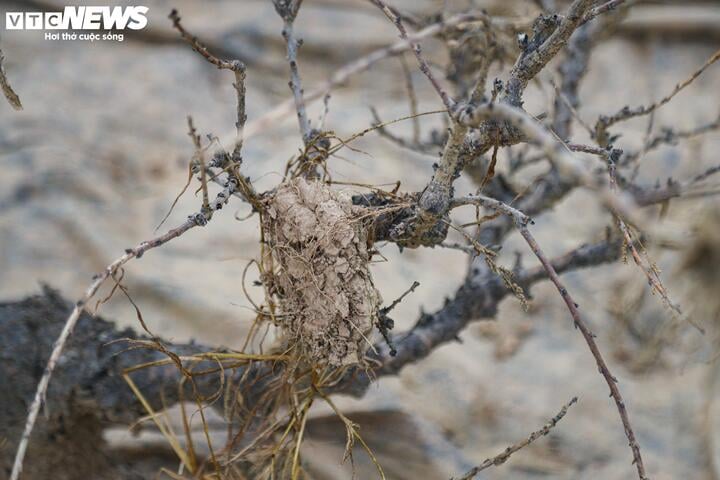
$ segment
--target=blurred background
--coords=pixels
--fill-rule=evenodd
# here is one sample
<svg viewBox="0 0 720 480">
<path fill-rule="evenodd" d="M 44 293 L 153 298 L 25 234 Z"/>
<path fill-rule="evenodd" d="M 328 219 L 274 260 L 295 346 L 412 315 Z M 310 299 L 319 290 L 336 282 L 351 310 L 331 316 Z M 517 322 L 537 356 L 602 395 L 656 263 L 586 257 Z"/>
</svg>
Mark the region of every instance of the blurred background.
<svg viewBox="0 0 720 480">
<path fill-rule="evenodd" d="M 18 299 L 38 291 L 45 282 L 71 300 L 83 292 L 93 275 L 128 247 L 150 237 L 184 184 L 192 148 L 185 117 L 191 114 L 200 133 L 232 139 L 236 103 L 230 73 L 213 68 L 177 38 L 166 15 L 177 7 L 186 27 L 224 55 L 242 59 L 248 66 L 248 123 L 290 97 L 281 23 L 269 0 L 147 0 L 149 23 L 147 30 L 126 33 L 124 42 L 46 41 L 38 31 L 4 31 L 0 40 L 8 76 L 26 108 L 18 113 L 0 101 L 0 299 Z M 531 310 L 524 312 L 514 297 L 505 300 L 496 319 L 474 322 L 461 336 L 462 342 L 440 347 L 425 360 L 375 384 L 363 399 L 338 398 L 338 404 L 356 423 L 392 479 L 443 478 L 458 475 L 542 426 L 574 395 L 580 401 L 552 433 L 478 478 L 516 479 L 633 478 L 634 468 L 616 409 L 586 347 L 551 284 L 534 286 Z M 674 300 L 682 306 L 684 316 L 675 319 L 650 292 L 643 274 L 630 261 L 565 275 L 621 385 L 651 479 L 720 479 L 720 386 L 716 364 L 720 278 L 720 222 L 717 196 L 673 201 L 659 225 L 671 242 L 649 249 Z M 208 224 L 128 265 L 125 282 L 152 330 L 170 340 L 240 348 L 254 316 L 240 286 L 246 262 L 258 255 L 258 218 L 243 220 L 250 208 L 235 200 Z M 613 36 L 595 49 L 580 94 L 579 115 L 590 123 L 624 106 L 650 103 L 666 95 L 720 47 L 720 3 L 712 2 L 640 2 Z M 367 2 L 347 0 L 306 0 L 295 26 L 305 43 L 298 58 L 306 90 L 321 83 L 343 64 L 397 40 L 396 29 Z M 437 249 L 404 250 L 389 244 L 381 249 L 387 261 L 373 265 L 373 276 L 386 301 L 398 297 L 415 279 L 422 284 L 395 311 L 398 332 L 413 326 L 420 312 L 436 310 L 463 280 L 468 257 L 461 251 Z M 343 139 L 372 125 L 372 106 L 387 120 L 409 114 L 402 64 L 390 57 L 333 92 L 325 125 Z M 371 133 L 329 163 L 334 180 L 379 184 L 401 181 L 403 190 L 416 191 L 426 184 L 436 158 L 402 149 Z M 536 221 L 535 233 L 549 255 L 558 255 L 585 242 L 601 239 L 612 220 L 587 193 L 577 191 Z M 243 170 L 261 191 L 281 180 L 285 163 L 302 146 L 294 112 L 245 141 Z M 640 166 L 639 183 L 646 185 L 691 177 L 720 162 L 720 134 L 714 132 L 648 153 Z M 654 132 L 665 126 L 687 129 L 712 122 L 720 113 L 720 66 L 715 65 L 654 116 Z M 341 465 L 345 429 L 320 407 L 310 425 L 305 455 L 315 479 L 350 478 L 350 467 Z M 531 19 L 538 11 L 532 0 L 476 1 L 492 14 Z M 123 326 L 138 327 L 134 309 L 121 295 L 103 307 L 103 315 Z M 402 11 L 419 14 L 465 8 L 463 1 L 394 1 Z M 649 127 L 646 117 L 625 123 L 618 146 L 638 151 Z M 138 439 L 119 428 L 107 436 L 119 448 L 163 443 L 161 437 L 146 433 Z M 528 112 L 547 112 L 555 93 L 533 84 L 526 95 Z M 441 107 L 424 77 L 412 68 L 421 112 Z M 163 228 L 175 226 L 201 205 L 199 196 L 184 195 Z M 502 262 L 510 267 L 520 251 L 526 266 L 534 264 L 521 240 L 513 234 L 503 249 Z M 1 11 L 54 9 L 64 4 L 48 1 L 0 2 Z M 375 478 L 374 467 L 362 453 L 356 455 L 357 478 Z M 424 134 L 443 125 L 437 115 L 420 118 Z M 430 57 L 441 63 L 443 53 L 430 39 L 424 45 Z M 407 136 L 412 124 L 402 121 L 390 131 Z M 323 113 L 322 101 L 309 106 L 313 120 Z M 471 181 L 460 179 L 459 191 L 474 191 Z M 546 80 L 556 74 L 552 65 L 539 76 Z M 577 127 L 576 142 L 588 141 L 587 134 Z"/>
</svg>

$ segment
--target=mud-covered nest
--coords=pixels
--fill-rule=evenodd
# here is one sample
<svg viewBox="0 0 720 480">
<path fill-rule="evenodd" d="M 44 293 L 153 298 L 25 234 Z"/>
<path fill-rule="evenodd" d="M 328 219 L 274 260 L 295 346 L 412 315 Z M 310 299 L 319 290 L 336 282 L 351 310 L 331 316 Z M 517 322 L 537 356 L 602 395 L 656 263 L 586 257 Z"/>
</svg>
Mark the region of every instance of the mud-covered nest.
<svg viewBox="0 0 720 480">
<path fill-rule="evenodd" d="M 368 267 L 370 259 L 367 222 L 363 218 L 364 209 L 352 205 L 350 198 L 321 182 L 298 178 L 282 184 L 270 199 L 263 220 L 263 227 L 269 249 L 265 261 L 271 261 L 269 288 L 279 307 L 277 322 L 282 331 L 286 347 L 294 350 L 313 365 L 327 365 L 333 367 L 363 363 L 363 354 L 370 346 L 370 337 L 377 318 L 381 297 L 375 287 Z"/>
</svg>

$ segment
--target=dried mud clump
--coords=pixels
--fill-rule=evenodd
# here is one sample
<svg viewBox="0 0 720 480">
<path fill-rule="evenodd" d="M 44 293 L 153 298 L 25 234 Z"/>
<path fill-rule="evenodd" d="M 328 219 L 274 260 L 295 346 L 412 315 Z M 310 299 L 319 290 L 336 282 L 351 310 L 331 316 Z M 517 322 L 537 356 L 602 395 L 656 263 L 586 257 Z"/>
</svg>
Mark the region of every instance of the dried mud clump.
<svg viewBox="0 0 720 480">
<path fill-rule="evenodd" d="M 373 283 L 368 266 L 369 261 L 367 224 L 359 218 L 363 210 L 352 205 L 349 198 L 318 181 L 309 181 L 299 178 L 281 185 L 270 200 L 263 223 L 270 254 L 269 259 L 273 263 L 270 291 L 278 300 L 280 311 L 276 321 L 284 333 L 287 348 L 296 348 L 299 354 L 314 365 L 344 366 L 363 362 L 363 354 L 370 347 L 369 338 L 376 320 L 381 298 Z"/>
</svg>

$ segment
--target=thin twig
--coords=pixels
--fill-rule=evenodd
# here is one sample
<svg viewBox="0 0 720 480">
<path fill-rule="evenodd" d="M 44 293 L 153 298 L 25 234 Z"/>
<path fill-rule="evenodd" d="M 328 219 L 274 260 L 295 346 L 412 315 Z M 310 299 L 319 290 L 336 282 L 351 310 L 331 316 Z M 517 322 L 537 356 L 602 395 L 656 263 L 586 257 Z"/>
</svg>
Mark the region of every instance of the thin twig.
<svg viewBox="0 0 720 480">
<path fill-rule="evenodd" d="M 665 306 L 673 312 L 673 316 L 681 314 L 680 308 L 676 304 L 672 302 L 660 276 L 658 269 L 645 252 L 644 259 L 638 250 L 630 228 L 623 219 L 621 215 L 616 212 L 613 212 L 617 223 L 635 263 L 645 275 L 652 290 L 659 294 Z M 617 191 L 617 184 L 615 160 L 611 154 L 608 158 L 608 172 L 610 179 L 610 186 L 613 191 Z M 644 265 L 646 261 L 648 265 Z"/>
<path fill-rule="evenodd" d="M 521 133 L 527 141 L 531 141 L 539 145 L 552 163 L 558 172 L 580 184 L 595 191 L 606 206 L 621 213 L 634 224 L 639 224 L 638 220 L 633 218 L 630 209 L 632 202 L 628 195 L 613 192 L 605 185 L 600 182 L 586 164 L 579 162 L 575 159 L 565 143 L 552 134 L 544 127 L 522 109 L 502 102 L 477 105 L 468 105 L 457 109 L 455 115 L 456 121 L 469 127 L 475 127 L 490 119 L 502 120 Z"/>
<path fill-rule="evenodd" d="M 173 24 L 173 27 L 179 31 L 183 39 L 184 39 L 190 44 L 193 49 L 201 55 L 208 61 L 220 69 L 225 69 L 234 71 L 241 70 L 245 71 L 245 65 L 240 60 L 227 60 L 221 59 L 212 54 L 203 44 L 201 44 L 198 38 L 187 31 L 180 22 L 181 18 L 177 10 L 173 9 L 169 15 L 169 17 Z"/>
<path fill-rule="evenodd" d="M 373 116 L 374 125 L 376 125 L 378 134 L 394 143 L 400 147 L 420 154 L 427 155 L 437 158 L 437 153 L 442 145 L 431 141 L 428 142 L 418 141 L 417 142 L 408 140 L 403 137 L 396 135 L 391 132 L 384 126 L 387 122 L 384 122 L 380 117 L 376 108 L 371 106 L 370 109 Z M 414 115 L 418 117 L 422 115 L 421 113 L 415 113 Z M 416 119 L 411 116 L 412 121 Z M 443 111 L 439 111 L 439 113 L 443 113 Z"/>
<path fill-rule="evenodd" d="M 476 205 L 481 206 L 495 210 L 512 217 L 514 221 L 524 226 L 534 223 L 530 217 L 513 207 L 493 198 L 478 194 L 452 199 L 450 206 L 451 209 L 465 205 Z"/>
<path fill-rule="evenodd" d="M 210 63 L 221 69 L 231 70 L 235 76 L 235 81 L 233 85 L 237 95 L 236 121 L 235 125 L 236 130 L 232 153 L 229 158 L 233 164 L 226 169 L 230 172 L 228 182 L 221 181 L 215 174 L 209 179 L 227 188 L 232 182 L 232 194 L 242 198 L 258 209 L 258 196 L 249 180 L 239 173 L 242 162 L 241 150 L 244 142 L 245 126 L 247 120 L 245 99 L 246 91 L 245 83 L 246 75 L 246 67 L 244 63 L 238 60 L 227 60 L 221 59 L 212 54 L 198 39 L 184 28 L 177 10 L 173 9 L 169 16 L 174 26 L 193 49 L 206 59 Z M 225 168 L 226 164 L 220 167 Z"/>
<path fill-rule="evenodd" d="M 578 398 L 574 396 L 552 419 L 539 430 L 533 432 L 524 440 L 508 447 L 501 453 L 491 458 L 487 459 L 479 465 L 473 468 L 457 480 L 471 480 L 480 472 L 492 466 L 498 466 L 504 464 L 509 458 L 513 454 L 529 445 L 539 438 L 547 435 L 563 418 L 571 406 L 577 402 Z"/>
<path fill-rule="evenodd" d="M 237 95 L 236 122 L 236 135 L 235 144 L 233 148 L 231 159 L 238 166 L 242 164 L 242 157 L 241 153 L 243 145 L 244 130 L 247 119 L 245 97 L 246 99 L 246 88 L 245 84 L 246 76 L 246 72 L 245 68 L 238 68 L 234 70 L 235 78 L 233 85 Z"/>
<path fill-rule="evenodd" d="M 601 146 L 606 146 L 608 141 L 607 129 L 616 123 L 640 116 L 649 114 L 668 103 L 681 91 L 689 85 L 703 73 L 710 66 L 720 59 L 720 50 L 718 50 L 698 69 L 691 74 L 688 78 L 677 84 L 671 92 L 659 101 L 646 106 L 640 106 L 633 109 L 626 106 L 612 116 L 600 116 L 595 127 L 595 135 Z"/>
<path fill-rule="evenodd" d="M 283 18 L 284 24 L 282 34 L 287 46 L 287 58 L 290 68 L 290 77 L 289 86 L 292 92 L 301 134 L 303 139 L 303 143 L 307 146 L 312 139 L 311 126 L 307 113 L 303 96 L 304 92 L 298 66 L 298 49 L 302 45 L 302 41 L 296 38 L 294 32 L 294 23 L 303 0 L 274 0 L 274 4 L 277 12 Z"/>
<path fill-rule="evenodd" d="M 20 99 L 9 83 L 3 66 L 4 57 L 1 49 L 0 52 L 0 86 L 6 99 L 15 110 L 19 111 L 23 109 Z"/>
<path fill-rule="evenodd" d="M 577 304 L 564 286 L 552 264 L 547 258 L 526 226 L 516 221 L 516 226 L 525 240 L 544 268 L 549 278 L 556 287 L 564 301 L 570 313 L 576 327 L 582 334 L 597 364 L 599 371 L 605 380 L 610 390 L 610 395 L 614 400 L 626 434 L 638 474 L 640 480 L 647 480 L 644 466 L 640 452 L 640 448 L 630 421 L 625 403 L 617 384 L 617 380 L 610 371 L 595 341 L 595 336 L 589 329 L 582 318 Z"/>
<path fill-rule="evenodd" d="M 191 116 L 187 116 L 187 120 L 189 132 L 188 133 L 192 141 L 195 148 L 194 159 L 199 165 L 201 187 L 202 193 L 202 211 L 207 212 L 209 216 L 211 213 L 209 206 L 209 196 L 207 180 L 207 171 L 200 136 L 197 132 Z"/>
<path fill-rule="evenodd" d="M 416 288 L 420 286 L 420 282 L 414 281 L 412 285 L 402 294 L 396 299 L 388 306 L 381 309 L 381 313 L 386 314 L 393 310 L 407 295 L 414 292 Z"/>
<path fill-rule="evenodd" d="M 593 8 L 586 14 L 581 23 L 583 25 L 597 16 L 607 12 L 613 11 L 626 2 L 628 0 L 610 0 L 605 3 Z"/>
<path fill-rule="evenodd" d="M 65 344 L 72 333 L 81 314 L 90 300 L 106 280 L 114 275 L 121 267 L 134 258 L 140 258 L 147 251 L 160 246 L 182 235 L 189 230 L 197 226 L 204 226 L 208 220 L 202 212 L 188 217 L 184 223 L 162 235 L 140 243 L 135 247 L 127 249 L 124 254 L 108 265 L 102 272 L 95 276 L 93 281 L 79 301 L 75 305 L 54 345 L 43 374 L 38 384 L 35 396 L 30 407 L 23 433 L 16 454 L 10 480 L 18 480 L 21 474 L 24 459 L 30 438 L 40 410 L 44 403 L 49 382 L 53 372 L 62 354 Z"/>
<path fill-rule="evenodd" d="M 174 8 L 168 17 L 173 21 L 173 25 L 180 33 L 183 39 L 187 41 L 193 49 L 205 58 L 206 60 L 220 69 L 225 69 L 233 71 L 235 76 L 235 82 L 233 86 L 237 93 L 237 104 L 236 137 L 233 148 L 232 156 L 232 160 L 239 165 L 241 161 L 240 153 L 243 145 L 243 132 L 247 118 L 245 104 L 246 87 L 245 89 L 246 68 L 245 64 L 238 60 L 227 60 L 221 59 L 210 53 L 208 49 L 199 41 L 198 37 L 191 34 L 186 30 L 180 22 L 181 18 L 178 13 Z"/>
<path fill-rule="evenodd" d="M 412 138 L 414 144 L 420 144 L 420 126 L 419 119 L 417 116 L 418 112 L 418 102 L 417 97 L 413 83 L 412 76 L 408 65 L 404 55 L 399 57 L 405 79 L 407 93 L 408 95 L 410 110 L 410 114 L 412 117 L 412 127 L 413 131 Z"/>
<path fill-rule="evenodd" d="M 394 23 L 400 34 L 401 39 L 409 42 L 417 60 L 421 71 L 428 79 L 442 100 L 447 109 L 451 110 L 455 102 L 451 99 L 449 95 L 441 85 L 432 72 L 428 63 L 422 55 L 420 44 L 409 37 L 400 17 L 389 7 L 381 0 L 369 0 L 375 5 L 382 10 L 385 15 Z"/>
<path fill-rule="evenodd" d="M 610 394 L 614 400 L 626 433 L 640 480 L 647 480 L 638 444 L 630 422 L 623 398 L 617 385 L 617 380 L 611 373 L 595 341 L 595 336 L 589 329 L 580 315 L 577 304 L 562 283 L 552 263 L 548 259 L 527 227 L 528 217 L 500 202 L 495 203 L 488 201 L 493 199 L 483 199 L 482 204 L 507 214 L 513 218 L 515 225 L 532 251 L 541 263 L 549 278 L 556 287 L 567 306 L 575 325 L 581 332 L 596 362 L 600 372 L 606 381 L 610 389 Z M 472 198 L 478 199 L 478 195 Z"/>
<path fill-rule="evenodd" d="M 390 45 L 373 51 L 344 65 L 334 72 L 326 81 L 315 88 L 304 93 L 303 97 L 306 104 L 321 98 L 334 89 L 346 83 L 351 77 L 369 69 L 381 60 L 401 54 L 411 49 L 413 44 L 423 39 L 435 36 L 449 29 L 465 23 L 476 21 L 487 16 L 483 12 L 461 13 L 450 17 L 434 24 L 430 25 L 415 33 L 409 34 L 407 40 L 401 40 Z M 253 136 L 265 130 L 284 118 L 295 106 L 293 98 L 279 104 L 267 112 L 261 117 L 247 125 L 245 132 L 247 137 Z"/>
</svg>

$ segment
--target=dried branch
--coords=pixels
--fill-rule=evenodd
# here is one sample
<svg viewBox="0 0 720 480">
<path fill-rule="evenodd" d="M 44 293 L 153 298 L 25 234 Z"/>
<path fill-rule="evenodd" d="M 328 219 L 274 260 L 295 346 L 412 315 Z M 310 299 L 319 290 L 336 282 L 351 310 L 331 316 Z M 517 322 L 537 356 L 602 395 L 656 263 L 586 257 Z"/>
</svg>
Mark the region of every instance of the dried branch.
<svg viewBox="0 0 720 480">
<path fill-rule="evenodd" d="M 453 193 L 452 184 L 459 175 L 461 168 L 460 161 L 466 134 L 468 129 L 465 125 L 457 124 L 453 127 L 433 177 L 419 197 L 417 204 L 417 212 L 402 231 L 396 233 L 395 239 L 400 245 L 413 248 L 423 245 L 436 245 L 443 241 L 447 232 L 447 228 L 437 228 L 438 221 L 446 215 L 449 209 L 449 203 Z M 423 57 L 419 43 L 410 41 L 413 50 L 421 70 L 429 80 L 449 111 L 453 108 L 455 102 L 441 86 L 431 71 L 427 61 Z M 408 35 L 399 16 L 381 0 L 369 0 L 375 5 L 393 22 L 399 31 L 402 39 L 408 41 Z"/>
<path fill-rule="evenodd" d="M 351 370 L 337 386 L 335 391 L 362 396 L 375 376 L 394 375 L 399 373 L 405 366 L 416 362 L 426 357 L 442 344 L 457 340 L 459 335 L 470 322 L 493 317 L 497 314 L 499 304 L 507 295 L 512 293 L 509 287 L 494 273 L 472 267 L 463 283 L 452 298 L 448 299 L 442 307 L 433 313 L 422 313 L 416 324 L 409 331 L 395 335 L 397 354 L 391 357 L 388 349 L 380 343 L 375 344 L 374 349 L 378 353 L 368 353 L 369 357 L 377 362 L 378 366 L 369 374 L 363 370 Z M 552 260 L 552 264 L 556 272 L 562 273 L 595 266 L 615 261 L 620 258 L 622 242 L 614 239 L 582 246 Z M 548 278 L 547 271 L 540 265 L 539 267 L 515 272 L 515 281 L 526 290 L 537 282 Z"/>
<path fill-rule="evenodd" d="M 9 103 L 15 110 L 19 111 L 23 109 L 21 102 L 19 97 L 10 85 L 5 72 L 3 65 L 4 59 L 5 59 L 1 49 L 0 51 L 0 87 L 2 90 L 4 95 Z"/>
<path fill-rule="evenodd" d="M 620 162 L 620 166 L 625 166 L 639 159 L 641 155 L 665 145 L 676 145 L 679 140 L 695 138 L 706 133 L 720 129 L 720 115 L 713 121 L 688 130 L 676 130 L 672 128 L 665 128 L 661 129 L 661 133 L 647 140 L 643 146 L 642 150 L 635 152 L 626 152 L 623 156 Z"/>
<path fill-rule="evenodd" d="M 568 43 L 567 50 L 562 61 L 557 68 L 561 78 L 557 96 L 554 103 L 553 122 L 553 129 L 560 139 L 567 140 L 571 133 L 571 123 L 579 104 L 578 92 L 580 83 L 586 72 L 593 44 L 592 33 L 593 25 L 581 26 Z"/>
<path fill-rule="evenodd" d="M 539 438 L 547 435 L 566 414 L 569 408 L 578 401 L 577 397 L 573 397 L 551 420 L 540 429 L 530 434 L 527 439 L 507 447 L 503 452 L 491 458 L 486 459 L 483 463 L 473 468 L 457 480 L 472 480 L 480 472 L 492 466 L 498 466 L 504 464 L 513 454 L 529 445 Z"/>
<path fill-rule="evenodd" d="M 504 103 L 476 105 L 469 105 L 456 109 L 455 119 L 460 123 L 469 126 L 477 126 L 493 119 L 503 120 L 529 140 L 539 145 L 561 175 L 579 184 L 595 191 L 606 206 L 617 211 L 627 218 L 633 218 L 629 208 L 633 201 L 626 195 L 616 195 L 596 178 L 586 165 L 575 160 L 565 144 L 552 135 L 540 124 L 521 109 Z M 631 223 L 638 224 L 637 220 Z"/>
<path fill-rule="evenodd" d="M 448 110 L 452 109 L 454 102 L 449 95 L 441 85 L 432 72 L 429 65 L 422 55 L 420 44 L 416 41 L 410 39 L 399 15 L 398 15 L 381 0 L 369 0 L 375 5 L 382 10 L 389 20 L 393 22 L 400 33 L 400 37 L 404 40 L 410 43 L 413 52 L 418 62 L 421 71 L 428 79 L 442 100 L 444 105 Z"/>
<path fill-rule="evenodd" d="M 522 95 L 529 82 L 535 77 L 560 50 L 567 42 L 593 4 L 594 0 L 575 0 L 561 20 L 556 16 L 541 16 L 534 27 L 534 35 L 510 72 L 510 76 L 506 84 L 506 92 L 503 100 L 511 105 L 518 107 L 522 106 Z"/>
<path fill-rule="evenodd" d="M 515 222 L 525 225 L 535 223 L 527 215 L 513 207 L 498 200 L 478 194 L 453 199 L 450 204 L 450 208 L 454 208 L 465 205 L 474 205 L 481 206 L 500 212 L 513 218 Z"/>
<path fill-rule="evenodd" d="M 60 334 L 56 341 L 43 374 L 38 384 L 35 396 L 30 407 L 24 430 L 17 451 L 11 475 L 9 480 L 18 480 L 22 471 L 23 462 L 32 431 L 41 407 L 45 401 L 45 397 L 51 376 L 63 352 L 64 347 L 69 337 L 72 333 L 82 312 L 85 308 L 88 302 L 107 279 L 115 275 L 121 267 L 134 258 L 140 258 L 146 251 L 160 246 L 182 235 L 189 230 L 197 226 L 205 225 L 208 219 L 201 213 L 189 216 L 184 223 L 162 235 L 147 241 L 142 242 L 133 248 L 127 249 L 125 253 L 111 263 L 99 274 L 95 276 L 92 283 L 77 303 L 68 317 Z"/>
<path fill-rule="evenodd" d="M 246 89 L 245 84 L 246 76 L 246 72 L 245 68 L 237 68 L 233 70 L 235 77 L 235 81 L 232 86 L 236 91 L 237 102 L 236 115 L 236 138 L 232 153 L 231 159 L 234 164 L 239 167 L 242 163 L 242 150 L 244 139 L 244 130 L 247 119 L 245 97 L 246 99 Z"/>
<path fill-rule="evenodd" d="M 421 245 L 431 245 L 436 244 L 444 240 L 444 233 L 440 231 L 440 235 L 428 234 L 433 233 L 433 229 L 439 220 L 447 214 L 453 194 L 453 183 L 459 176 L 462 169 L 463 149 L 468 128 L 464 125 L 458 123 L 453 126 L 432 178 L 421 194 L 417 202 L 418 210 L 415 224 L 403 240 L 404 244 L 411 247 Z"/>
<path fill-rule="evenodd" d="M 395 356 L 397 352 L 391 339 L 390 332 L 394 327 L 394 320 L 387 315 L 409 294 L 414 292 L 416 288 L 420 286 L 420 282 L 414 281 L 411 286 L 388 306 L 379 309 L 378 314 L 377 326 L 386 343 L 390 350 L 389 351 L 390 356 Z"/>
<path fill-rule="evenodd" d="M 297 56 L 299 47 L 302 45 L 302 41 L 296 38 L 294 34 L 294 23 L 303 0 L 272 0 L 276 10 L 284 22 L 282 34 L 287 46 L 287 58 L 290 68 L 290 77 L 289 86 L 292 92 L 303 142 L 307 146 L 312 139 L 311 124 L 306 111 L 301 78 L 299 73 Z"/>
<path fill-rule="evenodd" d="M 242 163 L 241 152 L 243 141 L 243 131 L 247 118 L 245 108 L 245 99 L 246 91 L 245 87 L 246 67 L 244 63 L 238 60 L 224 60 L 215 56 L 201 43 L 197 37 L 191 34 L 182 26 L 180 17 L 177 10 L 173 9 L 168 17 L 173 21 L 173 25 L 180 33 L 183 39 L 185 39 L 195 51 L 202 55 L 206 60 L 220 69 L 225 69 L 233 71 L 235 78 L 235 82 L 233 86 L 237 93 L 237 108 L 236 137 L 233 148 L 232 159 L 238 166 Z"/>
<path fill-rule="evenodd" d="M 619 7 L 626 3 L 627 0 L 610 0 L 603 4 L 597 6 L 591 9 L 582 20 L 581 25 L 583 25 L 599 15 L 615 10 Z"/>
<path fill-rule="evenodd" d="M 561 281 L 551 262 L 547 258 L 526 226 L 516 223 L 517 227 L 530 248 L 542 264 L 550 279 L 556 287 L 564 301 L 570 313 L 576 328 L 580 330 L 595 360 L 599 370 L 609 387 L 611 396 L 615 402 L 633 456 L 633 462 L 637 468 L 639 480 L 647 480 L 639 446 L 635 437 L 634 431 L 630 422 L 626 406 L 617 384 L 617 380 L 610 371 L 595 341 L 595 336 L 589 329 L 579 313 L 578 306 Z"/>
<path fill-rule="evenodd" d="M 418 199 L 416 217 L 397 232 L 401 234 L 392 239 L 402 246 L 416 247 L 422 245 L 436 245 L 444 240 L 445 232 L 437 227 L 439 221 L 447 213 L 453 193 L 452 184 L 469 158 L 481 155 L 493 145 L 500 146 L 512 145 L 525 140 L 524 129 L 513 123 L 529 120 L 527 115 L 518 108 L 516 120 L 505 119 L 500 123 L 488 117 L 469 122 L 463 118 L 463 108 L 458 106 L 459 115 L 453 115 L 454 123 L 440 161 L 432 178 Z M 522 105 L 521 94 L 527 84 L 558 51 L 574 31 L 581 16 L 592 2 L 575 1 L 570 8 L 568 16 L 561 21 L 556 17 L 541 16 L 533 27 L 533 38 L 529 40 L 515 66 L 508 82 L 503 103 Z M 586 171 L 581 172 L 576 165 L 569 169 L 572 175 L 568 175 L 568 167 L 574 163 L 564 161 L 565 170 L 560 173 L 581 183 L 598 186 L 596 180 Z M 550 150 L 555 149 L 556 141 L 542 129 L 534 132 L 533 140 L 537 141 L 542 137 L 542 144 Z M 471 149 L 466 144 L 466 136 L 470 128 L 474 129 L 476 139 Z M 617 201 L 607 192 L 603 192 L 603 199 L 610 203 Z M 559 198 L 571 188 L 552 188 L 560 193 Z M 553 187 L 559 184 L 563 187 L 569 183 L 555 181 Z M 421 65 L 424 61 L 420 52 L 416 52 Z M 558 156 L 568 159 L 561 153 L 556 152 L 551 158 Z M 476 90 L 471 98 L 479 97 Z"/>
<path fill-rule="evenodd" d="M 174 8 L 169 15 L 174 27 L 180 32 L 181 37 L 187 41 L 191 47 L 210 63 L 221 69 L 231 70 L 234 74 L 235 80 L 233 87 L 236 91 L 237 100 L 236 115 L 236 134 L 231 155 L 224 154 L 216 157 L 210 162 L 210 166 L 218 167 L 223 171 L 227 171 L 229 177 L 227 181 L 223 181 L 219 178 L 217 173 L 212 172 L 211 180 L 223 186 L 224 190 L 218 197 L 222 200 L 227 198 L 231 195 L 236 195 L 248 202 L 255 208 L 259 207 L 258 195 L 248 178 L 244 177 L 239 171 L 242 164 L 242 150 L 245 126 L 247 120 L 245 100 L 246 90 L 245 84 L 246 74 L 246 66 L 240 60 L 227 60 L 221 59 L 212 54 L 196 37 L 187 31 L 181 23 L 181 18 Z M 222 208 L 222 203 L 216 203 L 217 209 Z M 220 195 L 228 195 L 224 198 Z"/>
<path fill-rule="evenodd" d="M 189 132 L 188 133 L 192 141 L 195 148 L 195 152 L 193 156 L 193 163 L 196 161 L 199 167 L 202 196 L 202 212 L 207 212 L 208 216 L 212 215 L 209 206 L 209 195 L 207 181 L 207 169 L 205 163 L 203 148 L 202 148 L 200 136 L 197 132 L 190 115 L 187 118 Z"/>
<path fill-rule="evenodd" d="M 576 110 L 579 105 L 578 89 L 581 81 L 584 77 L 597 34 L 605 29 L 610 21 L 602 21 L 581 27 L 571 36 L 565 53 L 558 67 L 560 78 L 552 119 L 552 129 L 560 139 L 569 139 L 572 132 L 572 118 L 577 116 Z M 550 208 L 575 188 L 577 183 L 563 176 L 552 164 L 549 170 L 536 179 L 532 188 L 522 194 L 521 198 L 515 199 L 518 193 L 510 191 L 503 185 L 495 189 L 495 195 L 501 195 L 506 201 L 515 200 L 518 209 L 530 215 L 536 215 Z M 501 216 L 483 225 L 479 230 L 477 238 L 481 243 L 498 244 L 512 228 L 512 222 L 508 216 Z M 533 158 L 543 161 L 547 155 L 541 154 Z M 508 134 L 502 129 L 505 138 L 509 138 Z"/>
<path fill-rule="evenodd" d="M 679 315 L 681 313 L 679 307 L 674 303 L 670 299 L 666 288 L 661 280 L 659 271 L 655 264 L 651 261 L 646 252 L 645 255 L 641 255 L 636 246 L 631 230 L 620 215 L 614 212 L 615 219 L 629 249 L 635 263 L 645 275 L 652 290 L 658 294 L 667 308 Z M 608 172 L 610 179 L 610 186 L 613 191 L 617 191 L 616 162 L 616 158 L 620 155 L 608 155 Z"/>
<path fill-rule="evenodd" d="M 640 106 L 632 109 L 626 106 L 616 113 L 610 116 L 601 116 L 598 120 L 595 127 L 595 135 L 596 139 L 601 146 L 606 146 L 610 140 L 607 133 L 607 129 L 616 123 L 640 116 L 649 114 L 668 103 L 681 91 L 689 85 L 705 71 L 710 66 L 720 59 L 720 50 L 718 50 L 698 69 L 692 73 L 689 77 L 675 86 L 671 93 L 666 96 L 659 101 L 646 106 Z"/>
<path fill-rule="evenodd" d="M 420 154 L 427 155 L 437 158 L 438 151 L 443 147 L 441 141 L 433 141 L 438 139 L 432 138 L 427 141 L 410 141 L 389 131 L 386 126 L 396 121 L 385 122 L 381 119 L 376 108 L 371 107 L 371 113 L 373 117 L 373 125 L 378 134 L 383 137 L 394 143 L 400 147 Z M 437 113 L 442 113 L 442 111 L 437 111 Z M 418 116 L 423 114 L 414 114 Z"/>
<path fill-rule="evenodd" d="M 401 40 L 389 46 L 375 50 L 364 56 L 346 64 L 334 72 L 327 81 L 315 88 L 304 93 L 303 97 L 306 104 L 312 101 L 322 98 L 329 92 L 345 83 L 353 76 L 369 69 L 381 60 L 404 53 L 411 49 L 413 44 L 423 39 L 435 36 L 450 28 L 486 17 L 482 11 L 458 14 L 428 26 L 415 33 L 409 34 L 407 40 Z M 264 114 L 263 116 L 249 124 L 246 129 L 246 135 L 250 137 L 266 129 L 285 117 L 295 106 L 294 99 L 290 99 L 278 105 Z"/>
<path fill-rule="evenodd" d="M 102 272 L 95 276 L 92 283 L 77 303 L 65 323 L 64 327 L 55 343 L 44 372 L 38 384 L 36 394 L 30 407 L 26 423 L 15 458 L 10 480 L 18 480 L 21 473 L 24 459 L 31 434 L 41 407 L 44 401 L 51 376 L 62 354 L 65 345 L 76 325 L 81 313 L 85 309 L 88 302 L 96 293 L 102 284 L 109 278 L 113 277 L 126 263 L 135 258 L 141 258 L 146 251 L 159 247 L 180 236 L 196 226 L 205 226 L 212 216 L 213 211 L 221 209 L 228 201 L 231 195 L 235 192 L 237 185 L 231 178 L 212 204 L 207 204 L 207 198 L 204 198 L 203 207 L 200 212 L 189 216 L 184 223 L 162 235 L 140 243 L 135 247 L 126 249 L 125 253 L 107 266 Z M 191 135 L 195 135 L 191 126 Z"/>
<path fill-rule="evenodd" d="M 180 23 L 181 19 L 177 10 L 173 9 L 169 15 L 169 17 L 173 24 L 173 27 L 179 31 L 183 39 L 187 41 L 193 49 L 201 55 L 208 61 L 220 69 L 225 69 L 233 71 L 244 71 L 246 67 L 240 60 L 224 60 L 215 56 L 203 45 L 202 45 L 197 37 L 189 33 Z"/>
</svg>

